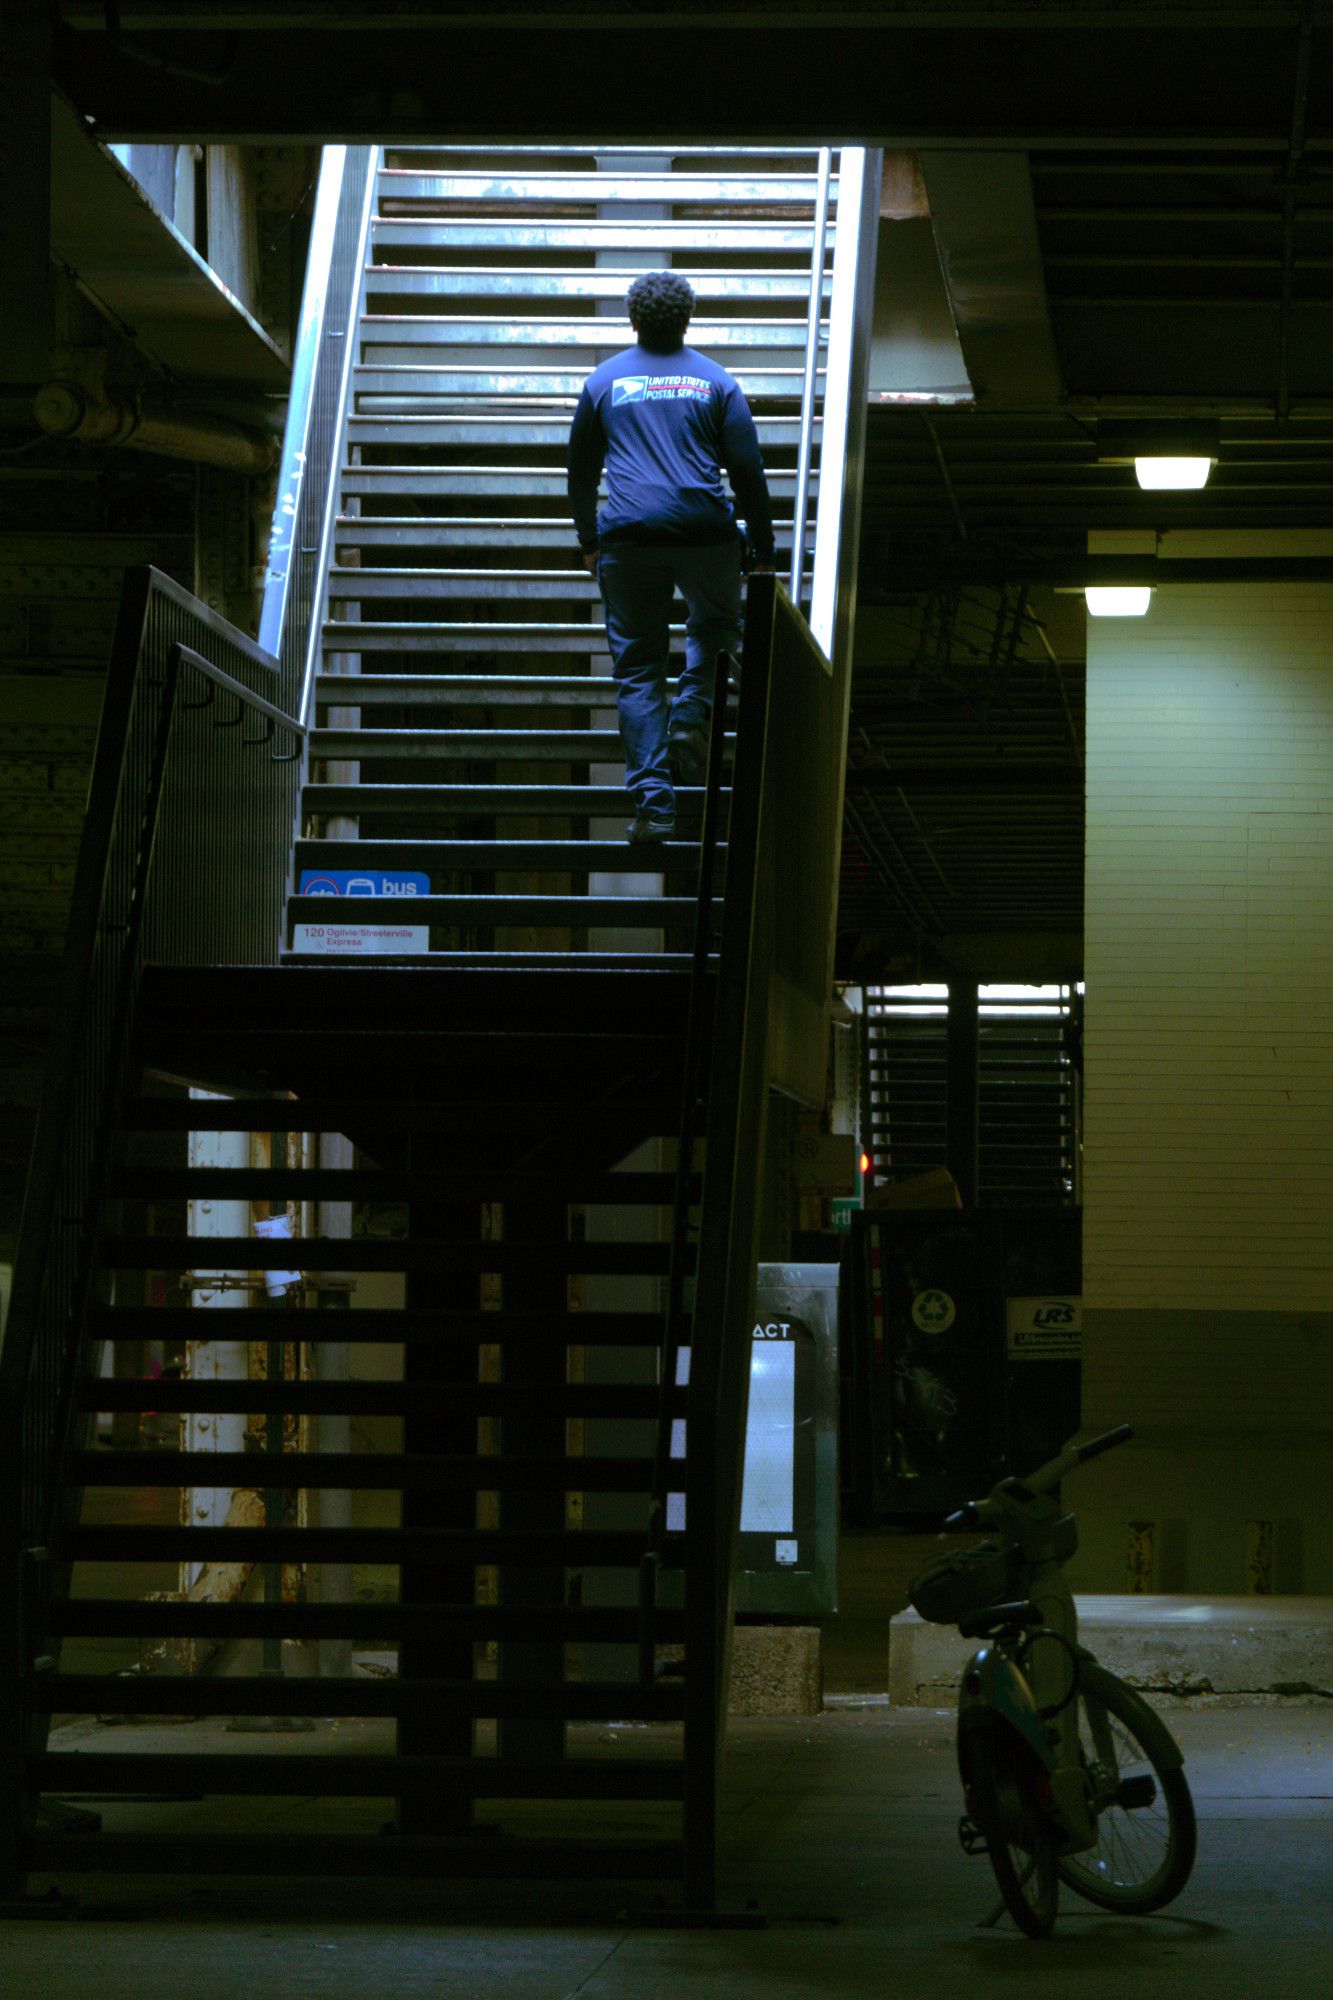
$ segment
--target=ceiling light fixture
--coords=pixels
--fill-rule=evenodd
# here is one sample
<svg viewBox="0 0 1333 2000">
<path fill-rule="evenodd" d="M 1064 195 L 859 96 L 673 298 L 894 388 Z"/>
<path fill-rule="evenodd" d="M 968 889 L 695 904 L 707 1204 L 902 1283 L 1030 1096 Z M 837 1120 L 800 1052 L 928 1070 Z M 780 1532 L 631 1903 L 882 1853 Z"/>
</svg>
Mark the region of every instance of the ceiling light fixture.
<svg viewBox="0 0 1333 2000">
<path fill-rule="evenodd" d="M 1165 455 L 1136 455 L 1134 463 L 1138 484 L 1143 490 L 1198 490 L 1206 484 L 1215 461 L 1212 457 Z"/>
<path fill-rule="evenodd" d="M 1215 420 L 1102 421 L 1097 428 L 1097 455 L 1099 464 L 1134 466 L 1140 488 L 1151 491 L 1197 490 L 1203 487 L 1220 455 L 1219 423 Z"/>
<path fill-rule="evenodd" d="M 1088 586 L 1083 593 L 1089 615 L 1100 617 L 1136 617 L 1146 615 L 1153 592 L 1151 586 Z"/>
</svg>

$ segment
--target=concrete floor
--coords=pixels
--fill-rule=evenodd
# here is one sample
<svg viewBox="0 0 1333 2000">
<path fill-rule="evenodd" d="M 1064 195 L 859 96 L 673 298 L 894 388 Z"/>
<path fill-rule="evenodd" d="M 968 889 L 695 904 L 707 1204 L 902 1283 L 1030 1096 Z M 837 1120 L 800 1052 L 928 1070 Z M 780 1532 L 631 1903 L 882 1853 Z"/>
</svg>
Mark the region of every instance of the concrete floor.
<svg viewBox="0 0 1333 2000">
<path fill-rule="evenodd" d="M 1010 1994 L 1020 1978 L 1040 1988 L 1067 1981 L 1080 1996 L 1292 2000 L 1327 1992 L 1333 1929 L 1333 1703 L 1283 1701 L 1232 1707 L 1214 1699 L 1165 1704 L 1184 1748 L 1201 1821 L 1196 1874 L 1171 1910 L 1144 1919 L 1113 1918 L 1065 1893 L 1055 1939 L 1032 1945 L 1009 1926 L 980 1927 L 995 1900 L 986 1861 L 966 1859 L 953 1836 L 958 1807 L 948 1712 L 842 1705 L 817 1718 L 732 1724 L 721 1844 L 726 1909 L 767 1916 L 766 1928 L 666 1929 L 625 1915 L 642 1893 L 592 1883 L 550 1893 L 426 1885 L 68 1879 L 81 1900 L 73 1917 L 0 1922 L 0 1990 L 8 2000 L 236 2000 L 307 1993 L 325 2000 L 493 2000 L 680 2000 L 810 2000 Z M 162 1825 L 199 1807 L 125 1808 Z M 278 1808 L 320 1825 L 325 1808 L 299 1800 Z"/>
</svg>

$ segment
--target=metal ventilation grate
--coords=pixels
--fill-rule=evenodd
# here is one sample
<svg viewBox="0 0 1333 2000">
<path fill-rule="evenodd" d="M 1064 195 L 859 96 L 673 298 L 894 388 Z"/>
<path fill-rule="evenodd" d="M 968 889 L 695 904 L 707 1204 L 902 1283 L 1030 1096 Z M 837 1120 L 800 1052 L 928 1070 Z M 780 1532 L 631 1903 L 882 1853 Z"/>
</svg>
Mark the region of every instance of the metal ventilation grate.
<svg viewBox="0 0 1333 2000">
<path fill-rule="evenodd" d="M 988 1207 L 1068 1206 L 1080 1198 L 1081 1029 L 1082 986 L 991 984 L 979 988 L 979 1203 Z M 865 994 L 864 1142 L 873 1157 L 876 1181 L 898 1181 L 947 1164 L 948 1064 L 947 1041 L 948 987 L 942 984 L 867 987 Z"/>
</svg>

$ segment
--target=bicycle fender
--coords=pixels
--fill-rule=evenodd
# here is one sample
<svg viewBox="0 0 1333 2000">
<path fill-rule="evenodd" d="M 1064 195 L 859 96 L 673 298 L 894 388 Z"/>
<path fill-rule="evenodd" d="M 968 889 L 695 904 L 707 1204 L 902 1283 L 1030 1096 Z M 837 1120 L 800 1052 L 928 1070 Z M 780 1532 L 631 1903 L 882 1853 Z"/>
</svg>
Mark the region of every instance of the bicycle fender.
<svg viewBox="0 0 1333 2000">
<path fill-rule="evenodd" d="M 1160 1714 L 1149 1706 L 1136 1691 L 1109 1670 L 1092 1660 L 1081 1662 L 1080 1686 L 1086 1695 L 1096 1699 L 1102 1687 L 1109 1685 L 1114 1688 L 1120 1701 L 1126 1708 L 1141 1743 L 1162 1770 L 1173 1771 L 1183 1768 L 1184 1755 Z"/>
<path fill-rule="evenodd" d="M 995 1646 L 981 1647 L 968 1662 L 961 1679 L 958 1708 L 959 1760 L 965 1776 L 963 1739 L 972 1731 L 1001 1723 L 1013 1729 L 1046 1769 L 1053 1765 L 1053 1751 L 1046 1729 L 1027 1684 L 1017 1667 Z"/>
</svg>

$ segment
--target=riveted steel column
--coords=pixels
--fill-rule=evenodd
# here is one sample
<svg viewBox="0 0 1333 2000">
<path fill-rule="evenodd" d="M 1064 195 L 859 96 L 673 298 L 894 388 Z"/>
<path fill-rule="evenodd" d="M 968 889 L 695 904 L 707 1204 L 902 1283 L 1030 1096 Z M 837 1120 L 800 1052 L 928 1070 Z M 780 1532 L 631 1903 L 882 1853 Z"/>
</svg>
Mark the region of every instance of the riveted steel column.
<svg viewBox="0 0 1333 2000">
<path fill-rule="evenodd" d="M 975 1207 L 978 1196 L 979 1104 L 979 991 L 976 979 L 950 978 L 948 990 L 947 1047 L 947 1164 L 955 1179 L 965 1208 Z"/>
<path fill-rule="evenodd" d="M 52 0 L 5 0 L 0 9 L 0 189 L 0 381 L 39 383 L 47 374 L 51 335 L 50 202 Z"/>
</svg>

